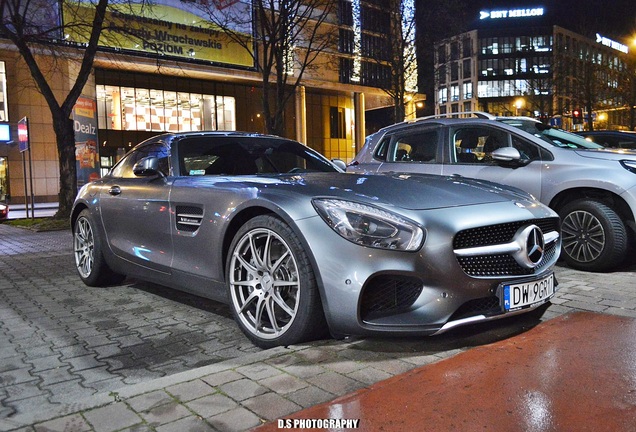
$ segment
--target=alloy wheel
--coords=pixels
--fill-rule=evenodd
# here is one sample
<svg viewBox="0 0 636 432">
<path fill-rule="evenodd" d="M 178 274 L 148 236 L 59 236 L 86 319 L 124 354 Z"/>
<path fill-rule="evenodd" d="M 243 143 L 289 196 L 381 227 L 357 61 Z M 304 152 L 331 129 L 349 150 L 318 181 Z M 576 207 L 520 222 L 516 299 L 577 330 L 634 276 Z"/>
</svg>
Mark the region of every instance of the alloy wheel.
<svg viewBox="0 0 636 432">
<path fill-rule="evenodd" d="M 92 272 L 94 264 L 94 235 L 89 221 L 86 218 L 82 217 L 77 220 L 75 227 L 74 240 L 74 253 L 76 266 L 80 274 L 84 278 L 88 278 Z"/>
<path fill-rule="evenodd" d="M 563 220 L 562 225 L 562 245 L 563 249 L 573 260 L 585 263 L 590 262 L 598 258 L 602 253 L 606 243 L 606 237 L 604 229 L 599 219 L 589 212 L 581 210 L 570 212 Z"/>
<path fill-rule="evenodd" d="M 287 242 L 274 231 L 264 228 L 256 228 L 247 232 L 236 244 L 231 257 L 229 278 L 232 303 L 239 318 L 246 329 L 255 336 L 262 339 L 275 339 L 285 333 L 291 326 L 298 312 L 300 296 L 300 281 L 297 263 Z"/>
</svg>

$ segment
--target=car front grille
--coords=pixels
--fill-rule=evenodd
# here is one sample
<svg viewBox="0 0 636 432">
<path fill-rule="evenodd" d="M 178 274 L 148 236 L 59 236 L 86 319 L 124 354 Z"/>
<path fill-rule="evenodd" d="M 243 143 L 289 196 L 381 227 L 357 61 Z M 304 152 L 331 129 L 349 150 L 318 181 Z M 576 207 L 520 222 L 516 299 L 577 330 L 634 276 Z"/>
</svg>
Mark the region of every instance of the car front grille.
<svg viewBox="0 0 636 432">
<path fill-rule="evenodd" d="M 379 316 L 396 313 L 407 310 L 415 301 L 421 293 L 423 289 L 423 282 L 417 278 L 398 275 L 378 275 L 369 280 L 363 289 L 360 308 L 361 318 L 364 320 Z"/>
<path fill-rule="evenodd" d="M 457 260 L 465 273 L 475 277 L 524 276 L 538 274 L 545 270 L 556 258 L 558 241 L 546 245 L 543 258 L 535 268 L 524 268 L 509 254 L 487 254 L 475 256 L 457 256 Z M 537 225 L 544 234 L 553 231 L 560 232 L 559 225 L 559 218 L 555 217 L 494 225 L 469 229 L 459 232 L 455 237 L 453 244 L 454 250 L 502 244 L 512 241 L 515 234 L 520 228 L 530 225 Z"/>
</svg>

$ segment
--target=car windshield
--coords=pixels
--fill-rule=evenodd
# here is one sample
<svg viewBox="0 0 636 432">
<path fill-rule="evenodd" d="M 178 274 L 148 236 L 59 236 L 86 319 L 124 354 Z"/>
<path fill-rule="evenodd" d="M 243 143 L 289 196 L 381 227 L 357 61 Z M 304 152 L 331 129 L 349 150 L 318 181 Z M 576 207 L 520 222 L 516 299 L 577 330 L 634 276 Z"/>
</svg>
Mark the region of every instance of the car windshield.
<svg viewBox="0 0 636 432">
<path fill-rule="evenodd" d="M 510 118 L 512 119 L 498 119 L 502 122 L 521 129 L 540 138 L 549 143 L 555 146 L 563 148 L 582 149 L 600 149 L 604 148 L 602 145 L 589 141 L 582 137 L 572 133 L 529 119 L 527 120 Z"/>
<path fill-rule="evenodd" d="M 196 137 L 184 139 L 179 142 L 179 161 L 182 175 L 194 176 L 203 175 L 239 175 L 274 174 L 304 172 L 338 172 L 337 168 L 322 156 L 307 147 L 295 142 L 274 138 L 230 137 Z"/>
</svg>

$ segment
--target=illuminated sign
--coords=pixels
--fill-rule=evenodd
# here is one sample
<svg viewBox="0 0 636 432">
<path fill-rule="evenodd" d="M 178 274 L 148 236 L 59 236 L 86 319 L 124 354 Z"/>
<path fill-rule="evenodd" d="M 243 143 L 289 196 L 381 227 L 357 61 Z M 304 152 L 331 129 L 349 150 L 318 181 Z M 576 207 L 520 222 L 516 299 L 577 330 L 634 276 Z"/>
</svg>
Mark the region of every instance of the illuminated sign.
<svg viewBox="0 0 636 432">
<path fill-rule="evenodd" d="M 11 140 L 10 125 L 6 123 L 0 123 L 0 142 L 7 142 Z"/>
<path fill-rule="evenodd" d="M 484 11 L 480 11 L 480 20 L 491 19 L 503 19 L 514 18 L 535 17 L 544 15 L 544 8 L 531 8 L 527 9 L 516 9 L 500 10 Z"/>
<path fill-rule="evenodd" d="M 596 33 L 596 42 L 616 50 L 620 51 L 624 53 L 628 53 L 628 46 L 625 45 L 618 42 L 602 36 L 600 34 Z"/>
<path fill-rule="evenodd" d="M 200 0 L 201 6 L 193 1 L 157 0 L 152 2 L 152 7 L 148 7 L 146 0 L 130 0 L 126 2 L 115 2 L 106 14 L 104 27 L 98 45 L 118 50 L 139 51 L 164 56 L 187 58 L 218 63 L 252 67 L 254 65 L 252 53 L 243 47 L 250 47 L 252 36 L 251 22 L 233 24 L 230 30 L 245 43 L 239 44 L 221 29 L 213 25 L 212 19 L 227 21 L 229 17 L 251 16 L 251 1 L 218 0 L 211 2 Z M 64 38 L 68 41 L 85 44 L 91 36 L 79 22 L 92 23 L 95 8 L 90 0 L 73 0 L 63 2 L 63 17 L 66 28 Z"/>
<path fill-rule="evenodd" d="M 19 151 L 22 152 L 29 150 L 29 130 L 28 121 L 27 117 L 23 117 L 18 123 L 18 141 Z"/>
</svg>

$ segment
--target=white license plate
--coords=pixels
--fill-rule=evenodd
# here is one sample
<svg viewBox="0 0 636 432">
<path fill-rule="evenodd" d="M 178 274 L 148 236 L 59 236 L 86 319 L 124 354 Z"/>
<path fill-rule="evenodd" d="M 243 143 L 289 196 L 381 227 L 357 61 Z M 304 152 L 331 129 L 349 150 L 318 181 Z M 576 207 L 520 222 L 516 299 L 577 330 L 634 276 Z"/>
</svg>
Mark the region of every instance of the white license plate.
<svg viewBox="0 0 636 432">
<path fill-rule="evenodd" d="M 521 309 L 535 304 L 542 303 L 554 295 L 554 277 L 551 273 L 550 275 L 539 280 L 514 284 L 504 285 L 504 307 L 505 311 Z"/>
</svg>

